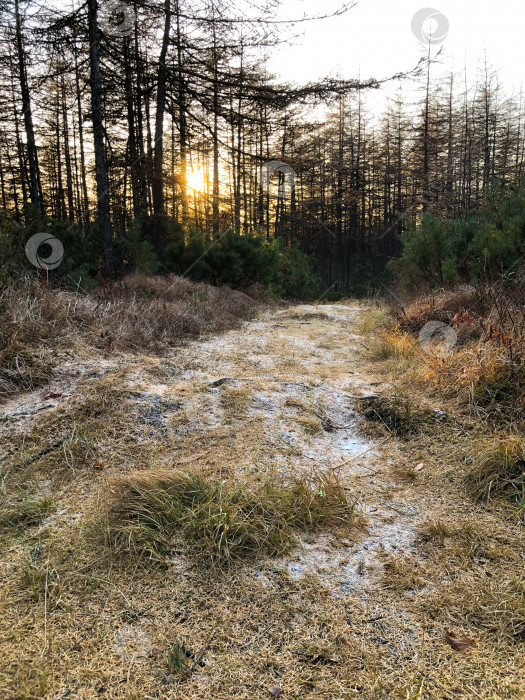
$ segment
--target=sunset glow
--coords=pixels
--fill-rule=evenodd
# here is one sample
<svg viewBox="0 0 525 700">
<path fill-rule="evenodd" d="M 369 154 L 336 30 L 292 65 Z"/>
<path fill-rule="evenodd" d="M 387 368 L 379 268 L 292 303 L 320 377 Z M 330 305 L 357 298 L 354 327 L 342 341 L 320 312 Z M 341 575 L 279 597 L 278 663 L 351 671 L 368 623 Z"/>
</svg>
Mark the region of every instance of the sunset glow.
<svg viewBox="0 0 525 700">
<path fill-rule="evenodd" d="M 202 192 L 205 188 L 205 178 L 203 170 L 200 167 L 195 169 L 190 169 L 187 174 L 187 186 L 191 191 L 198 192 Z"/>
</svg>

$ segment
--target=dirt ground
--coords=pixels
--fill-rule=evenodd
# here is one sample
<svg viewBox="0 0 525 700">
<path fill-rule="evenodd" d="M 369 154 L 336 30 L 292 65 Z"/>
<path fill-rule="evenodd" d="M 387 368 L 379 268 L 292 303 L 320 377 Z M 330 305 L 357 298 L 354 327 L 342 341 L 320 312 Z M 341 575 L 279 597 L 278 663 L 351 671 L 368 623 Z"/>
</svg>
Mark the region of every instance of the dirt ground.
<svg viewBox="0 0 525 700">
<path fill-rule="evenodd" d="M 475 504 L 458 484 L 454 446 L 469 422 L 443 418 L 438 397 L 428 397 L 429 410 L 436 410 L 432 433 L 398 437 L 378 420 L 373 431 L 359 412 L 365 396 L 391 396 L 390 379 L 381 364 L 368 360 L 368 338 L 358 331 L 365 307 L 343 304 L 300 306 L 268 313 L 234 331 L 175 349 L 169 358 L 109 354 L 80 361 L 64 357 L 49 387 L 11 399 L 0 408 L 0 502 L 47 502 L 41 513 L 23 526 L 4 526 L 0 531 L 0 698 L 271 698 L 525 698 L 524 638 L 525 600 L 522 526 L 501 507 Z M 358 507 L 358 523 L 346 532 L 323 531 L 300 539 L 298 547 L 284 558 L 252 560 L 223 569 L 207 567 L 180 553 L 161 563 L 115 558 L 100 536 L 100 515 L 113 477 L 137 469 L 198 467 L 207 475 L 265 476 L 278 469 L 308 473 L 336 470 Z M 178 673 L 169 657 L 174 644 L 186 651 L 186 673 Z M 474 640 L 459 650 L 446 641 L 445 631 Z"/>
</svg>

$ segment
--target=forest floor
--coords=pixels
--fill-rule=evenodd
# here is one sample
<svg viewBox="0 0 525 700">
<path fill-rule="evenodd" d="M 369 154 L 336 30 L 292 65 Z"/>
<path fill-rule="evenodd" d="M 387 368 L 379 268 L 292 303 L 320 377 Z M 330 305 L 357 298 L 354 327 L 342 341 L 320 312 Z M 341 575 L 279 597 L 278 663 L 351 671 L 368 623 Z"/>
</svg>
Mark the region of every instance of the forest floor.
<svg viewBox="0 0 525 700">
<path fill-rule="evenodd" d="M 502 507 L 475 504 L 458 485 L 454 443 L 479 429 L 467 416 L 454 416 L 437 396 L 419 396 L 410 416 L 424 410 L 426 420 L 402 436 L 391 430 L 369 396 L 390 397 L 393 391 L 385 365 L 371 361 L 361 319 L 368 309 L 350 303 L 306 305 L 265 313 L 238 329 L 174 349 L 171 358 L 124 354 L 64 361 L 47 387 L 9 400 L 0 409 L 1 502 L 10 506 L 11 517 L 0 519 L 0 697 L 5 698 L 268 698 L 514 698 L 525 697 L 523 551 L 523 526 Z M 263 478 L 278 471 L 311 474 L 336 473 L 356 505 L 357 518 L 345 528 L 326 528 L 298 536 L 297 545 L 288 555 L 249 558 L 226 567 L 208 566 L 181 551 L 159 562 L 116 556 L 100 536 L 98 522 L 114 479 L 135 470 L 196 469 L 213 478 Z M 187 659 L 173 659 L 174 645 Z"/>
</svg>

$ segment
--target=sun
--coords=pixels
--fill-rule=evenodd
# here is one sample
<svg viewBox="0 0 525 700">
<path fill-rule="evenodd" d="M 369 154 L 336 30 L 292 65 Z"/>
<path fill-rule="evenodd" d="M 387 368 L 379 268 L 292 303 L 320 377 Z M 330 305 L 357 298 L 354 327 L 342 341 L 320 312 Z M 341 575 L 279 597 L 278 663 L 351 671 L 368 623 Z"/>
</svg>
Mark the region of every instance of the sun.
<svg viewBox="0 0 525 700">
<path fill-rule="evenodd" d="M 205 188 L 205 179 L 203 170 L 200 168 L 192 169 L 187 172 L 186 182 L 187 180 L 187 187 L 191 190 L 197 192 L 202 192 Z"/>
</svg>

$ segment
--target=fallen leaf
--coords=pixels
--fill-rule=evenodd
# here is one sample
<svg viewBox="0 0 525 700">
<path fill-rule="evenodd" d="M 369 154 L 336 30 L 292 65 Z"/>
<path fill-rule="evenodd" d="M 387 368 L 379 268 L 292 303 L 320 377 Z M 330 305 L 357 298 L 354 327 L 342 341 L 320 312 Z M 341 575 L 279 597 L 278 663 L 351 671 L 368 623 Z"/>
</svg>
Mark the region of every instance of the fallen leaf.
<svg viewBox="0 0 525 700">
<path fill-rule="evenodd" d="M 282 690 L 279 686 L 275 685 L 271 685 L 268 690 L 270 694 L 274 697 L 278 697 L 282 694 Z"/>
<path fill-rule="evenodd" d="M 447 630 L 444 635 L 446 640 L 453 648 L 461 651 L 465 649 L 470 646 L 475 646 L 475 641 L 465 636 L 456 637 L 454 633 Z"/>
<path fill-rule="evenodd" d="M 419 472 L 423 470 L 424 468 L 424 463 L 418 463 L 414 469 L 415 472 Z"/>
<path fill-rule="evenodd" d="M 42 400 L 55 399 L 62 397 L 63 395 L 62 393 L 54 392 L 49 392 L 41 397 Z"/>
<path fill-rule="evenodd" d="M 180 459 L 176 462 L 177 465 L 184 464 L 186 464 L 197 460 L 208 454 L 209 451 L 204 451 L 206 452 L 196 453 L 191 455 Z"/>
</svg>

